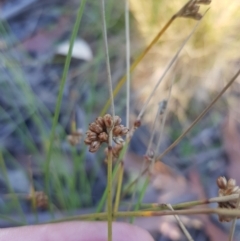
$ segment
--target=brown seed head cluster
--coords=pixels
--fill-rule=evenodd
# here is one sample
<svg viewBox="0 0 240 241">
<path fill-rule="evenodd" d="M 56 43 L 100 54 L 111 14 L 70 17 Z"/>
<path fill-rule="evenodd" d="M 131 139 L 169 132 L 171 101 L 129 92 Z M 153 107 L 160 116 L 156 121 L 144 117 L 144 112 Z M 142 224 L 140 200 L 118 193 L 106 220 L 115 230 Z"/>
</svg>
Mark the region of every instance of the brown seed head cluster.
<svg viewBox="0 0 240 241">
<path fill-rule="evenodd" d="M 31 200 L 35 199 L 36 207 L 42 209 L 47 209 L 49 204 L 48 200 L 48 196 L 43 192 L 41 191 L 38 191 L 34 192 L 34 195 L 31 195 L 27 198 L 30 200 Z"/>
<path fill-rule="evenodd" d="M 200 6 L 198 6 L 202 4 L 205 5 L 209 5 L 211 2 L 211 0 L 191 0 L 178 12 L 177 17 L 181 17 L 190 18 L 197 20 L 200 20 L 202 18 L 202 14 L 199 13 Z"/>
<path fill-rule="evenodd" d="M 240 190 L 239 186 L 236 185 L 236 181 L 234 179 L 230 179 L 227 181 L 225 177 L 219 177 L 217 180 L 217 184 L 219 188 L 219 189 L 218 193 L 220 197 L 235 194 L 240 194 Z M 233 201 L 222 202 L 218 203 L 218 207 L 221 208 L 235 209 L 239 207 L 237 207 L 237 200 L 233 200 Z M 219 215 L 219 221 L 224 222 L 228 222 L 232 220 L 233 218 L 234 217 L 223 216 Z M 239 216 L 238 218 L 240 218 Z"/>
<path fill-rule="evenodd" d="M 109 132 L 112 128 L 113 134 L 113 139 L 116 144 L 121 145 L 124 141 L 121 136 L 125 136 L 128 132 L 130 130 L 123 125 L 121 125 L 121 118 L 118 116 L 114 116 L 114 118 L 109 114 L 107 114 L 102 117 L 97 117 L 95 121 L 90 124 L 89 123 L 89 128 L 86 134 L 86 136 L 85 141 L 84 139 L 85 144 L 90 146 L 89 149 L 90 152 L 96 152 L 99 148 L 101 144 L 105 142 L 107 143 L 108 142 Z"/>
<path fill-rule="evenodd" d="M 67 137 L 68 142 L 73 146 L 75 146 L 80 143 L 81 138 L 82 134 L 83 134 L 81 129 L 79 129 L 73 132 L 69 135 Z"/>
</svg>

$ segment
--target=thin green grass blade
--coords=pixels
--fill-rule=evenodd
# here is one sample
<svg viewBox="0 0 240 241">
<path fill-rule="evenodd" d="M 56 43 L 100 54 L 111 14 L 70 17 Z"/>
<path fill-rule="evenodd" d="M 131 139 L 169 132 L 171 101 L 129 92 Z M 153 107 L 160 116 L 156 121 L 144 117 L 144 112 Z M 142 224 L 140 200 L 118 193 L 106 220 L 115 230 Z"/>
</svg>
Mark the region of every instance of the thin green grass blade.
<svg viewBox="0 0 240 241">
<path fill-rule="evenodd" d="M 46 191 L 49 197 L 50 197 L 50 187 L 49 183 L 50 173 L 50 167 L 51 157 L 53 149 L 54 138 L 56 126 L 57 126 L 62 100 L 64 88 L 67 78 L 67 76 L 70 65 L 72 53 L 74 42 L 78 32 L 81 21 L 85 6 L 86 2 L 86 0 L 82 0 L 77 14 L 77 18 L 75 23 L 73 29 L 70 40 L 70 44 L 64 67 L 62 78 L 60 84 L 59 94 L 58 94 L 56 107 L 54 116 L 53 120 L 52 129 L 50 135 L 49 142 L 49 146 L 46 159 L 45 168 L 45 185 Z"/>
<path fill-rule="evenodd" d="M 141 191 L 139 196 L 138 199 L 137 203 L 135 204 L 134 211 L 138 211 L 142 202 L 144 196 L 146 192 L 147 186 L 148 188 L 149 181 L 149 177 L 146 178 Z M 131 217 L 130 219 L 130 223 L 133 223 L 134 221 L 134 217 Z"/>
</svg>

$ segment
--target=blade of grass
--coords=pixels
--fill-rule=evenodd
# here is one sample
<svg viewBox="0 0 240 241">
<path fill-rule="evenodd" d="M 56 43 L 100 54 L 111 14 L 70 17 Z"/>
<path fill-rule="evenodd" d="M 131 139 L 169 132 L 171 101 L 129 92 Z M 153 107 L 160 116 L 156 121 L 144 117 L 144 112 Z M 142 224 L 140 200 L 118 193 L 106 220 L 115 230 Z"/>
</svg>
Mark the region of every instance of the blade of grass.
<svg viewBox="0 0 240 241">
<path fill-rule="evenodd" d="M 54 141 L 55 131 L 58 121 L 60 110 L 63 94 L 64 87 L 67 79 L 67 76 L 70 65 L 73 47 L 75 38 L 76 38 L 80 24 L 84 10 L 85 4 L 86 4 L 86 0 L 82 0 L 78 11 L 76 21 L 73 28 L 70 40 L 68 53 L 66 59 L 65 65 L 64 66 L 62 78 L 60 84 L 59 94 L 58 94 L 56 107 L 53 120 L 52 127 L 49 140 L 49 146 L 46 159 L 45 166 L 45 171 L 46 175 L 45 180 L 45 185 L 47 194 L 50 198 L 50 188 L 49 183 L 51 155 L 53 150 L 53 145 Z"/>
<path fill-rule="evenodd" d="M 139 208 L 143 199 L 144 196 L 149 183 L 149 178 L 148 176 L 145 180 L 142 188 L 137 202 L 134 208 L 134 212 L 135 211 L 139 210 Z M 134 217 L 132 217 L 131 216 L 130 223 L 133 223 L 134 221 Z"/>
</svg>

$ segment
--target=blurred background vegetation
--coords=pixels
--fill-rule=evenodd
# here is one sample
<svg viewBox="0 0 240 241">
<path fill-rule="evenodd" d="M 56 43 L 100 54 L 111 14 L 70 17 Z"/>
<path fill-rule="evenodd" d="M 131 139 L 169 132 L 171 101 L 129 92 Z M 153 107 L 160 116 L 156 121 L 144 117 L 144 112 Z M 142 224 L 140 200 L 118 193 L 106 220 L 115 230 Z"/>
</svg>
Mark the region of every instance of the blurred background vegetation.
<svg viewBox="0 0 240 241">
<path fill-rule="evenodd" d="M 32 223 L 46 221 L 49 217 L 41 215 L 48 213 L 48 208 L 40 207 L 37 213 L 30 197 L 33 191 L 45 191 L 44 182 L 45 175 L 44 168 L 55 106 L 66 55 L 63 46 L 67 46 L 75 19 L 79 1 L 48 0 L 10 0 L 0 2 L 0 52 L 0 152 L 0 213 L 10 218 L 15 212 Z M 50 169 L 50 181 L 51 192 L 48 197 L 53 210 L 58 214 L 65 215 L 77 212 L 84 212 L 86 208 L 93 208 L 97 206 L 106 186 L 106 169 L 103 151 L 96 154 L 89 153 L 83 142 L 83 135 L 76 146 L 72 146 L 68 138 L 78 129 L 85 133 L 89 123 L 97 117 L 108 99 L 101 23 L 100 19 L 99 2 L 89 0 L 86 4 L 76 43 L 78 47 L 74 49 L 73 56 L 64 93 L 59 120 L 54 141 L 54 149 Z M 157 111 L 158 103 L 167 98 L 172 79 L 174 82 L 168 107 L 168 116 L 161 148 L 161 152 L 183 132 L 239 68 L 240 30 L 240 1 L 234 1 L 212 1 L 210 8 L 193 37 L 189 41 L 152 100 L 143 121 L 143 125 L 133 138 L 126 159 L 126 170 L 125 183 L 129 183 L 139 172 L 149 139 L 151 127 Z M 192 132 L 163 161 L 168 165 L 156 165 L 156 172 L 146 193 L 144 202 L 177 202 L 217 195 L 217 188 L 209 187 L 208 183 L 215 183 L 216 176 L 223 175 L 230 176 L 240 181 L 238 176 L 240 139 L 239 130 L 239 104 L 240 84 L 238 79 L 212 110 Z M 131 76 L 131 116 L 133 120 L 167 65 L 183 41 L 193 28 L 195 21 L 191 19 L 177 19 L 143 60 Z M 129 0 L 130 11 L 131 60 L 135 59 L 165 24 L 186 2 L 181 0 Z M 125 32 L 124 1 L 106 0 L 106 15 L 113 82 L 115 87 L 126 71 L 125 56 L 126 47 Z M 171 240 L 183 240 L 174 221 L 166 218 L 158 218 L 158 222 L 136 220 L 137 224 L 151 230 L 157 241 L 166 236 Z M 125 119 L 125 88 L 115 98 L 116 114 Z M 192 228 L 194 233 L 198 229 L 212 240 L 224 240 L 211 236 L 209 229 L 203 226 L 203 222 L 210 222 L 212 229 L 216 222 L 202 219 Z M 180 235 L 175 239 L 167 232 L 166 223 Z M 1 226 L 14 225 L 2 217 Z M 203 6 L 201 10 L 202 14 L 209 6 Z M 34 213 L 40 216 L 31 218 Z M 218 224 L 219 231 L 223 227 Z"/>
</svg>

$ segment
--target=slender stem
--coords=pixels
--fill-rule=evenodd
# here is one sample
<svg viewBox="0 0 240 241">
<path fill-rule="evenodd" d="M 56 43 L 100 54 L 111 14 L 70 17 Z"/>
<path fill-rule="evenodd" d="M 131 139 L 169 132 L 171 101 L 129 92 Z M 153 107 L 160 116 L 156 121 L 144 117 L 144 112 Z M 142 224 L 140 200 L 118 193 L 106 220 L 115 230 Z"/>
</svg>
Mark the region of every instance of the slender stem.
<svg viewBox="0 0 240 241">
<path fill-rule="evenodd" d="M 208 199 L 203 200 L 199 200 L 171 205 L 175 209 L 179 209 L 190 208 L 194 206 L 203 205 L 211 203 L 224 202 L 237 200 L 239 198 L 239 194 L 232 194 L 232 195 L 221 197 L 216 197 Z M 64 218 L 53 221 L 51 221 L 48 223 L 59 222 L 69 221 L 76 220 L 106 220 L 108 215 L 105 211 L 101 213 L 93 213 L 74 216 Z M 145 211 L 148 213 L 154 211 L 149 209 L 151 209 L 152 208 L 160 210 L 158 211 L 168 210 L 167 204 L 163 204 L 153 203 L 151 204 L 142 204 L 141 203 L 140 208 L 147 208 L 148 210 L 141 210 L 141 212 L 145 213 Z M 134 214 L 133 212 L 118 212 L 116 213 L 115 214 L 115 218 L 119 217 L 120 216 L 124 213 L 125 217 L 131 217 L 132 213 Z M 238 215 L 240 215 L 240 211 L 238 209 Z M 226 211 L 228 209 L 221 209 Z M 188 210 L 184 210 L 182 211 L 186 211 Z"/>
<path fill-rule="evenodd" d="M 102 210 L 107 197 L 107 188 L 106 188 L 101 198 L 101 200 L 100 200 L 96 210 L 96 213 L 100 213 L 101 209 Z M 116 175 L 118 170 L 119 164 L 116 164 L 113 170 L 112 177 L 113 178 L 115 178 Z"/>
<path fill-rule="evenodd" d="M 197 23 L 189 35 L 184 41 L 177 52 L 176 53 L 167 66 L 162 75 L 155 86 L 148 98 L 144 104 L 137 118 L 137 120 L 141 120 L 142 117 L 151 99 L 158 87 L 161 82 L 167 73 L 168 71 L 176 60 L 180 53 L 183 48 L 196 30 L 199 25 L 201 21 L 201 20 L 197 22 Z M 130 184 L 130 188 L 133 184 L 137 183 L 138 179 L 147 172 L 148 169 L 150 164 L 141 172 L 141 174 Z M 165 124 L 166 117 L 166 113 L 164 116 L 164 122 Z M 132 134 L 134 131 L 134 126 L 131 131 Z M 161 138 L 159 138 L 159 143 L 160 145 Z M 171 88 L 169 94 L 170 97 L 171 92 Z M 128 190 L 129 190 L 129 188 L 125 189 Z M 163 129 L 163 124 L 162 127 Z M 124 193 L 126 193 L 125 191 Z"/>
<path fill-rule="evenodd" d="M 141 190 L 137 203 L 135 204 L 134 211 L 140 210 L 139 209 L 139 208 L 141 204 L 143 198 L 145 194 L 147 188 L 149 184 L 149 177 L 146 177 L 145 181 Z M 134 217 L 131 217 L 130 222 L 131 223 L 135 222 L 134 221 Z"/>
<path fill-rule="evenodd" d="M 76 38 L 80 24 L 84 9 L 86 1 L 87 0 L 82 0 L 77 14 L 77 18 L 75 23 L 73 29 L 70 40 L 68 53 L 66 59 L 63 72 L 62 78 L 60 83 L 60 87 L 55 110 L 52 127 L 49 140 L 49 146 L 46 159 L 45 170 L 46 175 L 45 180 L 45 185 L 47 192 L 48 197 L 50 198 L 50 188 L 49 184 L 50 170 L 51 155 L 52 155 L 54 141 L 55 131 L 58 121 L 61 106 L 64 88 L 67 78 L 67 76 L 71 60 L 72 52 L 75 38 Z"/>
<path fill-rule="evenodd" d="M 205 214 L 213 214 L 224 215 L 232 217 L 236 217 L 240 216 L 240 210 L 231 209 L 213 208 L 208 208 L 210 209 L 204 208 L 206 209 L 197 209 L 183 210 L 167 211 L 169 210 L 157 211 L 141 211 L 123 212 L 119 212 L 114 215 L 114 217 L 139 217 L 151 217 L 158 216 L 177 215 L 186 215 Z"/>
<path fill-rule="evenodd" d="M 158 109 L 153 123 L 152 131 L 149 141 L 146 153 L 146 154 L 148 157 L 151 150 L 153 141 L 153 140 L 156 130 L 157 126 L 157 122 L 159 119 L 160 116 L 160 123 L 162 120 L 161 116 L 162 117 L 160 113 L 162 108 L 162 103 L 164 102 L 160 102 L 158 105 Z"/>
<path fill-rule="evenodd" d="M 156 129 L 157 125 L 157 121 L 159 118 L 160 115 L 160 121 L 161 123 L 162 116 L 160 114 L 162 107 L 162 102 L 160 102 L 158 108 L 153 124 L 152 131 L 148 145 L 147 150 L 145 155 L 147 156 L 147 157 L 152 159 L 151 150 L 152 145 L 154 136 Z M 131 210 L 133 201 L 134 201 L 137 190 L 138 189 L 139 181 L 140 177 L 137 181 L 135 187 L 134 185 L 134 190 L 132 192 L 131 197 L 131 201 L 129 205 L 128 210 Z M 146 161 L 143 159 L 141 167 L 141 172 L 143 171 L 146 164 Z M 150 161 L 149 159 L 148 161 Z M 137 210 L 136 208 L 135 210 Z"/>
<path fill-rule="evenodd" d="M 109 145 L 108 150 L 108 164 L 107 179 L 108 197 L 107 207 L 108 221 L 108 241 L 111 241 L 112 239 L 112 221 L 113 217 L 112 212 L 113 214 L 112 205 L 112 155 L 112 146 Z M 109 139 L 111 136 L 113 135 L 109 135 Z"/>
<path fill-rule="evenodd" d="M 181 228 L 183 232 L 189 241 L 194 241 L 190 234 L 183 223 L 177 215 L 174 215 L 175 218 L 179 224 L 179 225 Z M 170 210 L 174 211 L 174 210 L 171 205 L 172 204 L 167 204 L 167 206 L 168 206 Z"/>
<path fill-rule="evenodd" d="M 122 182 L 124 170 L 124 165 L 123 161 L 121 161 L 119 167 L 119 173 L 118 177 L 117 190 L 115 201 L 114 210 L 114 212 L 117 212 L 118 210 L 119 205 L 120 201 Z"/>
<path fill-rule="evenodd" d="M 151 42 L 137 58 L 132 64 L 130 68 L 130 73 L 134 72 L 133 71 L 145 56 L 149 51 L 157 42 L 159 39 L 172 23 L 177 17 L 176 15 L 173 15 L 171 18 L 164 26 L 154 38 Z M 114 97 L 116 96 L 119 91 L 122 87 L 126 80 L 126 75 L 124 75 L 119 81 L 113 92 Z M 111 100 L 109 99 L 106 103 L 104 107 L 101 112 L 101 115 L 104 115 L 109 107 Z"/>
<path fill-rule="evenodd" d="M 202 118 L 211 108 L 218 100 L 226 91 L 233 83 L 239 75 L 240 73 L 240 68 L 237 72 L 228 83 L 222 90 L 212 101 L 202 112 L 193 122 L 176 140 L 160 155 L 157 158 L 157 160 L 160 160 L 179 143 L 194 126 L 199 122 Z"/>
<path fill-rule="evenodd" d="M 231 201 L 235 201 L 240 196 L 237 194 L 232 194 L 232 195 L 220 197 L 216 197 L 208 199 L 199 200 L 187 202 L 176 204 L 172 205 L 172 206 L 175 210 L 178 209 L 190 208 L 194 206 L 203 205 L 205 205 L 211 203 L 226 202 Z M 141 204 L 141 208 L 147 209 L 152 208 L 159 210 L 165 210 L 167 209 L 166 204 L 153 203 L 151 204 Z"/>
<path fill-rule="evenodd" d="M 107 32 L 106 22 L 105 15 L 105 2 L 106 1 L 102 0 L 101 3 L 102 22 L 102 29 L 104 41 L 105 55 L 106 64 L 107 70 L 107 77 L 109 89 L 109 93 L 111 104 L 111 110 L 113 118 L 115 116 L 114 103 L 114 99 L 112 87 L 111 71 L 109 57 L 108 45 Z"/>
<path fill-rule="evenodd" d="M 129 11 L 129 5 L 128 0 L 125 0 L 125 26 L 126 44 L 126 80 L 127 78 L 126 87 L 126 127 L 129 128 L 130 124 L 130 34 Z"/>
<path fill-rule="evenodd" d="M 171 78 L 171 83 L 168 95 L 168 98 L 167 98 L 165 110 L 163 114 L 163 119 L 161 123 L 160 132 L 159 138 L 157 144 L 155 152 L 155 155 L 153 159 L 152 167 L 153 169 L 153 165 L 155 161 L 157 155 L 159 154 L 159 150 L 163 134 L 164 127 L 165 125 L 168 112 L 168 109 L 167 109 L 169 101 L 170 101 L 172 91 L 173 83 L 173 78 Z"/>
<path fill-rule="evenodd" d="M 129 128 L 130 124 L 130 33 L 129 26 L 130 28 L 129 19 L 129 5 L 128 0 L 125 0 L 125 26 L 126 46 L 126 77 L 127 81 L 126 86 L 126 127 Z M 122 166 L 120 163 L 120 171 L 118 180 L 117 193 L 115 201 L 115 205 L 114 210 L 116 213 L 119 205 L 121 195 L 122 183 L 124 170 L 124 166 L 122 162 Z"/>
<path fill-rule="evenodd" d="M 202 112 L 193 122 L 175 141 L 161 154 L 156 158 L 156 161 L 161 161 L 161 159 L 177 145 L 185 136 L 203 117 L 211 108 L 217 101 L 226 91 L 233 83 L 236 80 L 240 73 L 240 68 L 237 72 L 224 88 L 222 90 L 213 100 Z M 148 171 L 149 165 L 148 165 L 135 180 L 131 183 L 129 185 L 125 190 L 122 196 L 124 196 L 137 181 L 141 176 L 142 176 Z"/>
<path fill-rule="evenodd" d="M 112 163 L 113 159 L 112 144 L 113 130 L 113 126 L 109 129 L 108 136 L 108 159 L 107 166 L 108 164 L 107 177 L 107 186 L 108 200 L 107 204 L 108 220 L 108 241 L 112 241 L 112 221 L 113 217 L 112 202 Z M 103 34 L 105 51 L 105 55 L 107 70 L 109 92 L 111 103 L 111 107 L 112 117 L 114 120 L 115 112 L 114 103 L 114 99 L 112 87 L 111 71 L 109 57 L 108 45 L 107 32 L 106 22 L 105 15 L 105 2 L 106 1 L 102 0 L 101 3 L 102 24 L 102 30 Z"/>
<path fill-rule="evenodd" d="M 232 241 L 234 237 L 235 228 L 237 219 L 237 218 L 236 216 L 232 222 L 230 233 L 229 237 L 229 241 Z M 237 210 L 239 208 L 240 200 L 240 195 L 239 193 L 239 197 L 237 201 L 236 208 Z"/>
<path fill-rule="evenodd" d="M 197 22 L 197 23 L 191 32 L 188 36 L 184 41 L 177 52 L 176 52 L 174 56 L 169 63 L 164 71 L 162 75 L 153 89 L 151 93 L 146 101 L 143 106 L 137 118 L 137 120 L 141 120 L 142 117 L 151 99 L 155 93 L 160 84 L 168 72 L 169 70 L 175 62 L 183 48 L 191 37 L 198 27 L 201 21 L 201 20 Z"/>
<path fill-rule="evenodd" d="M 113 214 L 113 218 L 119 218 L 140 217 L 147 217 L 164 216 L 181 215 L 185 215 L 206 214 L 217 214 L 222 216 L 223 215 L 233 217 L 239 217 L 240 215 L 240 210 L 231 209 L 213 208 L 205 208 L 201 209 L 197 209 L 177 210 L 171 211 L 167 210 L 155 211 L 127 211 L 117 212 Z M 48 223 L 61 222 L 76 220 L 94 220 L 92 219 L 99 220 L 106 220 L 108 217 L 108 213 L 104 212 L 105 213 L 99 213 L 79 215 L 65 218 L 56 220 L 50 222 Z"/>
</svg>

